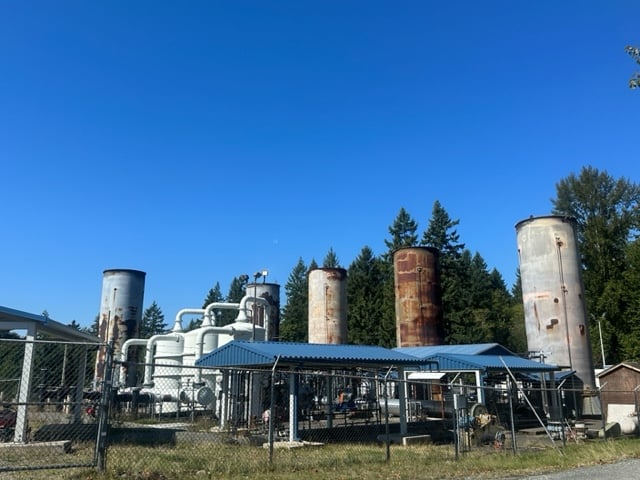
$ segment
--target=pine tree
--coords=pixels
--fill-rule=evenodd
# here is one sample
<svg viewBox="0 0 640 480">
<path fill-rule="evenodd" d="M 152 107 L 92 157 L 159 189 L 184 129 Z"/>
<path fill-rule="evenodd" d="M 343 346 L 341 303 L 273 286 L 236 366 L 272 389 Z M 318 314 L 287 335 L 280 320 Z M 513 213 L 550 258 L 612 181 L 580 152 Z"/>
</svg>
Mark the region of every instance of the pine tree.
<svg viewBox="0 0 640 480">
<path fill-rule="evenodd" d="M 216 282 L 213 288 L 209 290 L 203 302 L 202 309 L 206 308 L 209 304 L 224 302 L 224 297 L 221 292 L 221 288 L 219 282 Z M 215 320 L 215 324 L 219 326 L 219 322 L 218 318 L 221 317 L 223 309 L 220 309 L 213 312 L 212 313 L 217 316 Z M 200 323 L 201 325 L 202 321 L 201 319 Z"/>
<path fill-rule="evenodd" d="M 323 261 L 323 268 L 341 268 L 339 260 L 335 252 L 331 246 L 328 252 Z"/>
<path fill-rule="evenodd" d="M 247 285 L 249 277 L 248 275 L 242 275 L 239 277 L 234 277 L 231 282 L 226 300 L 229 303 L 239 303 L 245 295 Z M 223 326 L 233 323 L 237 317 L 237 311 L 225 309 L 221 311 L 219 325 Z"/>
<path fill-rule="evenodd" d="M 348 269 L 347 295 L 349 300 L 347 318 L 349 343 L 355 344 L 372 345 L 380 345 L 380 333 L 382 326 L 381 322 L 383 317 L 383 300 L 382 293 L 384 286 L 383 272 L 380 260 L 375 257 L 370 247 L 365 246 Z"/>
<path fill-rule="evenodd" d="M 139 338 L 149 338 L 158 334 L 162 334 L 167 332 L 167 325 L 165 322 L 165 317 L 161 309 L 154 300 L 150 306 L 143 312 L 143 315 L 139 329 Z"/>
<path fill-rule="evenodd" d="M 394 220 L 393 224 L 388 229 L 392 239 L 384 241 L 388 251 L 386 255 L 389 259 L 393 253 L 397 248 L 416 246 L 417 238 L 416 232 L 417 228 L 417 224 L 407 211 L 402 207 Z"/>
<path fill-rule="evenodd" d="M 471 303 L 468 299 L 469 295 L 471 255 L 465 248 L 464 244 L 460 243 L 459 236 L 455 227 L 459 224 L 459 220 L 453 220 L 449 215 L 440 202 L 435 200 L 432 210 L 432 214 L 427 227 L 422 236 L 421 245 L 436 248 L 439 252 L 439 258 L 443 307 L 443 319 L 446 343 L 460 343 L 471 336 L 465 333 L 466 325 L 471 314 L 469 310 Z"/>
<path fill-rule="evenodd" d="M 308 270 L 301 257 L 298 262 L 290 274 L 287 282 L 285 286 L 285 290 L 287 301 L 282 313 L 282 318 L 280 326 L 280 337 L 282 341 L 301 342 L 306 342 L 308 338 Z"/>
</svg>

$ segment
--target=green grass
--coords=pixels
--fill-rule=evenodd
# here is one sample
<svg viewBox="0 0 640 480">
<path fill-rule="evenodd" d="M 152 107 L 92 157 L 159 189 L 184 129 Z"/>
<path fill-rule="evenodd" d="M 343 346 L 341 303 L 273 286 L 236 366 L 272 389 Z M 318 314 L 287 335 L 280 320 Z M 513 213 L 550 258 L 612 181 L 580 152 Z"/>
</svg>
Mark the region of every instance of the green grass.
<svg viewBox="0 0 640 480">
<path fill-rule="evenodd" d="M 171 447 L 112 446 L 107 456 L 107 471 L 102 474 L 90 469 L 43 471 L 0 474 L 0 479 L 16 479 L 121 480 L 158 480 L 219 479 L 224 478 L 262 480 L 317 480 L 331 478 L 335 480 L 366 479 L 491 479 L 547 473 L 581 466 L 614 462 L 627 458 L 640 458 L 640 439 L 619 439 L 615 440 L 592 440 L 566 446 L 560 453 L 548 443 L 523 447 L 514 455 L 510 449 L 498 450 L 489 446 L 475 448 L 456 457 L 452 446 L 421 445 L 408 447 L 391 446 L 390 461 L 386 462 L 386 448 L 378 445 L 338 444 L 287 449 L 279 448 L 274 450 L 273 464 L 269 465 L 269 450 L 258 446 L 217 443 L 185 444 Z"/>
</svg>

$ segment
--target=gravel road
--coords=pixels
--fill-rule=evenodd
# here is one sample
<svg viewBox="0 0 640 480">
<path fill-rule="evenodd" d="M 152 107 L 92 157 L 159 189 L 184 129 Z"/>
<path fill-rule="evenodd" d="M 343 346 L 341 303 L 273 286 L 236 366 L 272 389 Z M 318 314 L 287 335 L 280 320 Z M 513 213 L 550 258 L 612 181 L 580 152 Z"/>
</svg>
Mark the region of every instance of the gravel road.
<svg viewBox="0 0 640 480">
<path fill-rule="evenodd" d="M 519 480 L 523 479 L 534 480 L 584 480 L 588 479 L 601 480 L 640 480 L 640 459 L 634 459 L 621 461 L 613 464 L 605 464 L 586 467 L 580 467 L 571 470 L 547 474 L 523 477 L 514 477 L 509 480 Z"/>
</svg>

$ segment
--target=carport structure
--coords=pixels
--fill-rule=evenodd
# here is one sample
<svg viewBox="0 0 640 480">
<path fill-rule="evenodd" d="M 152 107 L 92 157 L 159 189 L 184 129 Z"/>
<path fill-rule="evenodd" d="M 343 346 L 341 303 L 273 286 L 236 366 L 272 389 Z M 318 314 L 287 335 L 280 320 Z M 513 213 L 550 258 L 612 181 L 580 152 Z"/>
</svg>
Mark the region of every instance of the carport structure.
<svg viewBox="0 0 640 480">
<path fill-rule="evenodd" d="M 433 361 L 421 359 L 411 355 L 378 346 L 320 344 L 273 342 L 233 341 L 203 356 L 196 362 L 196 366 L 214 368 L 259 369 L 269 369 L 273 372 L 278 371 L 287 372 L 289 377 L 289 441 L 293 442 L 298 440 L 297 395 L 297 374 L 302 369 L 330 371 L 336 369 L 362 368 L 390 372 L 397 369 L 399 375 L 409 367 L 416 369 L 434 364 Z M 402 435 L 407 432 L 406 415 L 404 409 L 404 389 L 400 389 L 400 429 Z M 223 385 L 227 384 L 223 379 Z"/>
<path fill-rule="evenodd" d="M 26 418 L 27 414 L 27 406 L 32 384 L 34 355 L 35 345 L 40 337 L 45 336 L 49 339 L 62 342 L 70 342 L 86 344 L 88 348 L 99 345 L 101 339 L 97 337 L 60 323 L 46 316 L 34 314 L 6 307 L 0 305 L 0 331 L 25 331 L 24 336 L 19 341 L 24 344 L 23 361 L 17 399 L 17 412 L 14 442 L 23 443 L 27 441 L 28 429 Z M 75 392 L 75 404 L 80 406 L 82 401 L 83 389 L 78 387 Z M 79 387 L 84 384 L 84 374 L 76 380 Z M 84 372 L 85 368 L 84 363 L 77 371 Z M 81 415 L 78 409 L 76 416 Z M 81 361 L 86 361 L 86 355 Z"/>
<path fill-rule="evenodd" d="M 438 375 L 442 376 L 447 375 L 454 378 L 465 373 L 472 374 L 475 379 L 477 403 L 486 404 L 485 388 L 487 379 L 493 376 L 514 376 L 519 374 L 531 378 L 537 376 L 543 380 L 548 377 L 550 387 L 553 391 L 555 383 L 555 372 L 561 370 L 559 366 L 551 364 L 545 364 L 524 358 L 515 354 L 505 347 L 497 343 L 483 343 L 479 344 L 449 345 L 406 347 L 398 347 L 393 351 L 401 352 L 438 365 Z M 413 374 L 408 373 L 407 377 L 410 382 L 412 378 L 420 378 L 420 374 Z M 555 401 L 554 395 L 551 401 Z"/>
</svg>

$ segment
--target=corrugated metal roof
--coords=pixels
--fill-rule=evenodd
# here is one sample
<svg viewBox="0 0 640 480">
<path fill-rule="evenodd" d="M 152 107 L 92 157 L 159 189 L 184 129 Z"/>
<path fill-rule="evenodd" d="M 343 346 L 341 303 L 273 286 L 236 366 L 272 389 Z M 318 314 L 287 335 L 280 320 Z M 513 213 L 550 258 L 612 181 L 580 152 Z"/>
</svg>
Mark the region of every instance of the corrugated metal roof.
<svg viewBox="0 0 640 480">
<path fill-rule="evenodd" d="M 505 365 L 512 371 L 521 372 L 530 372 L 553 371 L 560 370 L 556 365 L 544 364 L 530 360 L 514 355 L 474 355 L 445 353 L 430 356 L 422 360 L 427 360 L 438 361 L 439 371 L 451 371 L 480 370 L 484 372 L 491 370 L 506 370 Z"/>
<path fill-rule="evenodd" d="M 280 356 L 279 365 L 285 365 L 338 365 L 415 366 L 423 365 L 425 361 L 416 357 L 379 346 L 319 344 L 279 342 L 263 342 L 233 341 L 205 355 L 195 363 L 199 366 L 226 367 L 244 367 L 273 365 L 277 357 Z"/>
<path fill-rule="evenodd" d="M 498 343 L 480 343 L 478 344 L 444 345 L 427 346 L 405 347 L 400 347 L 394 348 L 394 350 L 421 358 L 439 354 L 447 354 L 480 355 L 516 355 Z"/>
<path fill-rule="evenodd" d="M 28 325 L 34 325 L 38 332 L 47 334 L 57 339 L 69 341 L 96 343 L 100 343 L 100 339 L 95 336 L 58 322 L 48 317 L 18 310 L 7 307 L 0 306 L 0 329 L 15 330 L 19 330 L 26 329 Z"/>
</svg>

